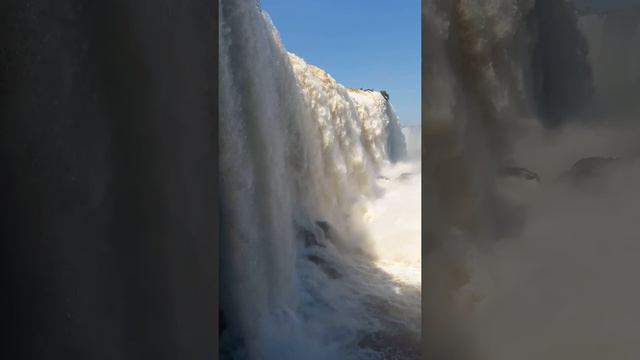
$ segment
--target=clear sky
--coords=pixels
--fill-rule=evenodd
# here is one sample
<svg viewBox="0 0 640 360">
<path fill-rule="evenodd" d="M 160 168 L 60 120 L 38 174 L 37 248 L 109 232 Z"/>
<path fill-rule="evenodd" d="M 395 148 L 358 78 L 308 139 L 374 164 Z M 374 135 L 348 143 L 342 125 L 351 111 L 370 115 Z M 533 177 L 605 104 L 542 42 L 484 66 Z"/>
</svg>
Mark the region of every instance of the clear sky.
<svg viewBox="0 0 640 360">
<path fill-rule="evenodd" d="M 315 65 L 325 70 L 340 83 L 349 87 L 386 90 L 402 124 L 420 124 L 421 98 L 421 5 L 419 0 L 261 0 L 262 7 L 269 14 L 280 34 L 286 48 L 304 59 L 307 63 Z"/>
</svg>

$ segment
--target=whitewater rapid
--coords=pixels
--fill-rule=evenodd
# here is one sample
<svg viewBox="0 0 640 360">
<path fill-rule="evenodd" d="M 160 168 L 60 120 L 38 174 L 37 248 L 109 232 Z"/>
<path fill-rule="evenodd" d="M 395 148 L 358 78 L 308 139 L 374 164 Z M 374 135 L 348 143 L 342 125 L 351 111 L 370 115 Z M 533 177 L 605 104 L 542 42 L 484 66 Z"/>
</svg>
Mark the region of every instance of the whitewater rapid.
<svg viewBox="0 0 640 360">
<path fill-rule="evenodd" d="M 403 130 L 388 99 L 380 92 L 347 88 L 339 84 L 327 73 L 286 50 L 269 18 L 253 0 L 227 0 L 220 4 L 220 88 L 221 288 L 220 308 L 226 323 L 221 335 L 221 356 L 234 359 L 410 359 L 417 358 L 420 330 L 420 288 L 415 273 L 420 264 L 414 253 L 419 249 L 420 236 L 415 225 L 395 224 L 397 213 L 390 218 L 380 211 L 381 202 L 399 203 L 395 189 L 406 195 L 414 189 L 413 199 L 419 199 L 419 169 L 410 166 Z M 411 243 L 404 257 L 397 251 L 389 259 L 386 242 Z M 384 184 L 382 179 L 404 165 L 412 172 L 406 179 L 390 178 Z M 394 271 L 399 266 L 414 266 L 412 271 Z M 388 225 L 383 233 L 375 230 L 385 220 Z M 400 233 L 394 234 L 387 231 L 397 225 Z M 419 213 L 406 214 L 411 219 L 419 219 Z M 410 209 L 420 211 L 415 202 Z"/>
</svg>

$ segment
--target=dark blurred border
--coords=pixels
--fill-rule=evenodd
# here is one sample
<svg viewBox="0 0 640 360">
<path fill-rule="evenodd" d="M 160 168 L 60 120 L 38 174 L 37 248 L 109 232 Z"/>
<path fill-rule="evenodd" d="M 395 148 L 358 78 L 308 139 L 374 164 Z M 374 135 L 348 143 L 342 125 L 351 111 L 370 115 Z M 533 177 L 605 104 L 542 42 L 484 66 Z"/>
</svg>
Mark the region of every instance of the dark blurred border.
<svg viewBox="0 0 640 360">
<path fill-rule="evenodd" d="M 204 0 L 139 1 L 37 0 L 5 0 L 0 3 L 0 233 L 3 271 L 2 359 L 217 359 L 218 212 L 217 199 L 218 1 Z"/>
<path fill-rule="evenodd" d="M 427 315 L 424 310 L 427 308 L 428 294 L 425 293 L 426 286 L 424 285 L 427 255 L 430 247 L 430 242 L 433 241 L 433 235 L 429 222 L 430 215 L 429 210 L 430 206 L 429 191 L 429 167 L 430 165 L 426 156 L 428 153 L 427 149 L 429 144 L 425 142 L 426 138 L 425 125 L 428 120 L 424 111 L 426 95 L 428 90 L 425 84 L 425 80 L 426 66 L 425 59 L 427 55 L 426 32 L 427 30 L 425 22 L 426 0 L 422 0 L 421 5 L 421 86 L 422 105 L 421 112 L 422 149 L 421 166 L 423 173 L 421 179 L 422 182 L 421 187 L 421 201 L 422 205 L 421 214 L 422 238 L 422 256 L 422 281 L 422 328 L 422 359 L 436 360 L 429 356 L 431 347 L 432 347 L 427 340 L 429 336 L 428 330 Z"/>
</svg>

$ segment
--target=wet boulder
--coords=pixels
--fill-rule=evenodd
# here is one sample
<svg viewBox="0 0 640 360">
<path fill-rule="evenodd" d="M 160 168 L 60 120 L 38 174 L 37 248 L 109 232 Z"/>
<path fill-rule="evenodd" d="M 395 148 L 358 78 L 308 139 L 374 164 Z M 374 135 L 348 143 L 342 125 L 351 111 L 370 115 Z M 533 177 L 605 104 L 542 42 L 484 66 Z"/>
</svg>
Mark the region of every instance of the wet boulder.
<svg viewBox="0 0 640 360">
<path fill-rule="evenodd" d="M 309 247 L 316 246 L 325 248 L 326 246 L 318 237 L 314 232 L 308 229 L 303 227 L 299 227 L 298 230 L 298 235 L 300 239 L 304 242 L 305 247 Z"/>
<path fill-rule="evenodd" d="M 574 185 L 581 185 L 590 182 L 601 180 L 610 172 L 612 167 L 620 163 L 622 159 L 613 157 L 587 157 L 579 160 L 567 171 L 560 177 L 560 180 L 569 182 Z"/>
<path fill-rule="evenodd" d="M 323 232 L 326 239 L 335 239 L 336 237 L 335 231 L 331 225 L 326 221 L 316 221 L 316 225 L 320 227 L 320 228 Z"/>
<path fill-rule="evenodd" d="M 516 178 L 529 181 L 534 181 L 540 184 L 541 179 L 538 174 L 530 170 L 523 167 L 505 167 L 502 172 L 502 176 L 507 177 Z"/>
<path fill-rule="evenodd" d="M 321 271 L 327 275 L 330 279 L 334 280 L 343 277 L 343 275 L 324 259 L 318 256 L 314 255 L 308 255 L 306 258 L 313 263 L 318 266 Z"/>
</svg>

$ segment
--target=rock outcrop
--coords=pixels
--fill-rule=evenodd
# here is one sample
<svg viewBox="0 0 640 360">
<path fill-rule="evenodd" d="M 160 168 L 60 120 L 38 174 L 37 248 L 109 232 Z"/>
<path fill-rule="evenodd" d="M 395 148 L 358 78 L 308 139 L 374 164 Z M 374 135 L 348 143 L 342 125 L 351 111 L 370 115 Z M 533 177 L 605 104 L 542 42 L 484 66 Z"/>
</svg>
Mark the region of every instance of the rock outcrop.
<svg viewBox="0 0 640 360">
<path fill-rule="evenodd" d="M 579 185 L 589 181 L 600 179 L 607 174 L 611 166 L 618 164 L 621 160 L 620 158 L 610 157 L 587 157 L 579 160 L 566 172 L 560 177 L 560 181 L 568 181 L 575 185 Z"/>
<path fill-rule="evenodd" d="M 535 181 L 538 183 L 542 182 L 540 176 L 536 173 L 530 170 L 523 167 L 507 167 L 503 169 L 502 175 L 508 177 L 513 177 L 531 181 Z"/>
</svg>

